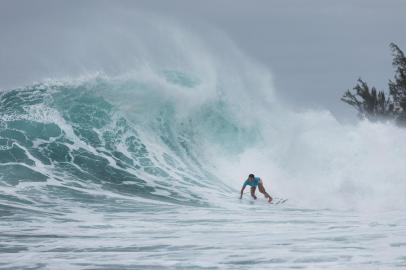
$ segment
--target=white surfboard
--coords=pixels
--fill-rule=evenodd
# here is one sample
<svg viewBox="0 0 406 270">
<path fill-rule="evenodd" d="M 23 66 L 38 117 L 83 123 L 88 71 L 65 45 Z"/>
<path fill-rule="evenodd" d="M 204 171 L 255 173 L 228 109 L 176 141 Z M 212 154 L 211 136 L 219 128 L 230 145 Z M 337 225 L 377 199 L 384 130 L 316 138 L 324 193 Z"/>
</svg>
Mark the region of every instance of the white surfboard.
<svg viewBox="0 0 406 270">
<path fill-rule="evenodd" d="M 275 205 L 282 204 L 283 204 L 287 202 L 288 200 L 289 199 L 281 198 L 273 198 L 272 202 L 270 203 Z"/>
</svg>

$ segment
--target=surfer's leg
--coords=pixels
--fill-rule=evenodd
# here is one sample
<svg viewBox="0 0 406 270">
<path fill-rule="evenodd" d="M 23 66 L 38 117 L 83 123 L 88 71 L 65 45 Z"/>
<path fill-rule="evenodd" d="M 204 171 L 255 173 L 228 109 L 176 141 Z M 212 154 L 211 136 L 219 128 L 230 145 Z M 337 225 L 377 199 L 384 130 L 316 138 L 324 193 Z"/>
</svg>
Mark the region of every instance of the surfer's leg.
<svg viewBox="0 0 406 270">
<path fill-rule="evenodd" d="M 258 188 L 260 193 L 264 194 L 265 198 L 267 198 L 270 203 L 272 201 L 272 197 L 267 193 L 262 183 L 259 183 Z"/>
<path fill-rule="evenodd" d="M 250 190 L 251 191 L 251 195 L 254 199 L 258 199 L 257 198 L 255 195 L 256 187 L 254 186 L 252 186 Z"/>
</svg>

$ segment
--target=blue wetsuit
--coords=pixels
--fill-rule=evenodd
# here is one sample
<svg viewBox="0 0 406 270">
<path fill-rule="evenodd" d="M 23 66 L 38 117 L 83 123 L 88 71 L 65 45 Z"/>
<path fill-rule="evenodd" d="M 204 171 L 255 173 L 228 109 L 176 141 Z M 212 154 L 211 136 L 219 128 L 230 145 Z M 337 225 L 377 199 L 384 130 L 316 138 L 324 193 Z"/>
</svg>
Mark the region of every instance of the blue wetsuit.
<svg viewBox="0 0 406 270">
<path fill-rule="evenodd" d="M 258 177 L 254 177 L 254 180 L 250 180 L 248 179 L 244 182 L 244 186 L 250 185 L 248 186 L 254 187 L 258 186 L 259 182 L 260 182 L 260 178 Z"/>
</svg>

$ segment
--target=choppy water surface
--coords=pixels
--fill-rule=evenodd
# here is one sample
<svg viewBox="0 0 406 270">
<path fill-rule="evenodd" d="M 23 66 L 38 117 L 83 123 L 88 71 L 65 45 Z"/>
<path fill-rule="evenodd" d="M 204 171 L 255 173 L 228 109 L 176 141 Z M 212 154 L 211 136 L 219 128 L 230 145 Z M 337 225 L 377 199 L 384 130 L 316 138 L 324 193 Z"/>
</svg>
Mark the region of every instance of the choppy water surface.
<svg viewBox="0 0 406 270">
<path fill-rule="evenodd" d="M 230 72 L 239 65 L 233 65 L 223 69 L 210 67 L 203 72 L 191 75 L 178 69 L 149 68 L 124 77 L 99 76 L 82 80 L 45 82 L 17 89 L 0 92 L 0 268 L 5 269 L 318 269 L 389 269 L 406 267 L 405 167 L 406 131 L 390 124 L 364 122 L 353 126 L 340 125 L 328 112 L 314 112 L 299 114 L 287 111 L 271 98 L 266 76 L 251 68 L 245 72 Z M 240 186 L 247 174 L 253 172 L 261 177 L 271 195 L 290 199 L 285 205 L 269 205 L 263 198 L 253 203 L 247 196 L 242 200 L 237 199 Z"/>
<path fill-rule="evenodd" d="M 406 267 L 406 220 L 402 213 L 384 213 L 372 216 L 350 211 L 343 211 L 300 209 L 288 204 L 276 206 L 267 204 L 263 201 L 251 202 L 247 199 L 241 202 L 237 199 L 224 199 L 224 207 L 200 207 L 176 205 L 163 205 L 125 199 L 106 199 L 108 206 L 93 203 L 84 207 L 77 203 L 73 203 L 60 212 L 51 213 L 30 212 L 13 209 L 3 210 L 1 218 L 0 253 L 1 268 L 6 269 L 206 269 L 387 269 Z"/>
</svg>

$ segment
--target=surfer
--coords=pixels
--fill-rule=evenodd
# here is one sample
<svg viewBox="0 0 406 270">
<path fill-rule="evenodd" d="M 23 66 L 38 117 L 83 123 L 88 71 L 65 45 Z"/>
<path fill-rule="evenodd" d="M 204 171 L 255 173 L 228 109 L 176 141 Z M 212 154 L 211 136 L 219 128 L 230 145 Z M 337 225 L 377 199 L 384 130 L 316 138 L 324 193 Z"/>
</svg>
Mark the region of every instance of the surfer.
<svg viewBox="0 0 406 270">
<path fill-rule="evenodd" d="M 243 194 L 244 190 L 247 185 L 251 186 L 250 191 L 251 195 L 254 199 L 258 199 L 257 198 L 255 194 L 257 185 L 260 193 L 264 194 L 265 198 L 267 198 L 269 203 L 273 202 L 272 201 L 272 198 L 265 190 L 262 179 L 259 177 L 255 177 L 255 175 L 253 174 L 249 174 L 247 181 L 246 179 L 242 187 L 241 192 L 240 199 L 242 199 Z"/>
</svg>

